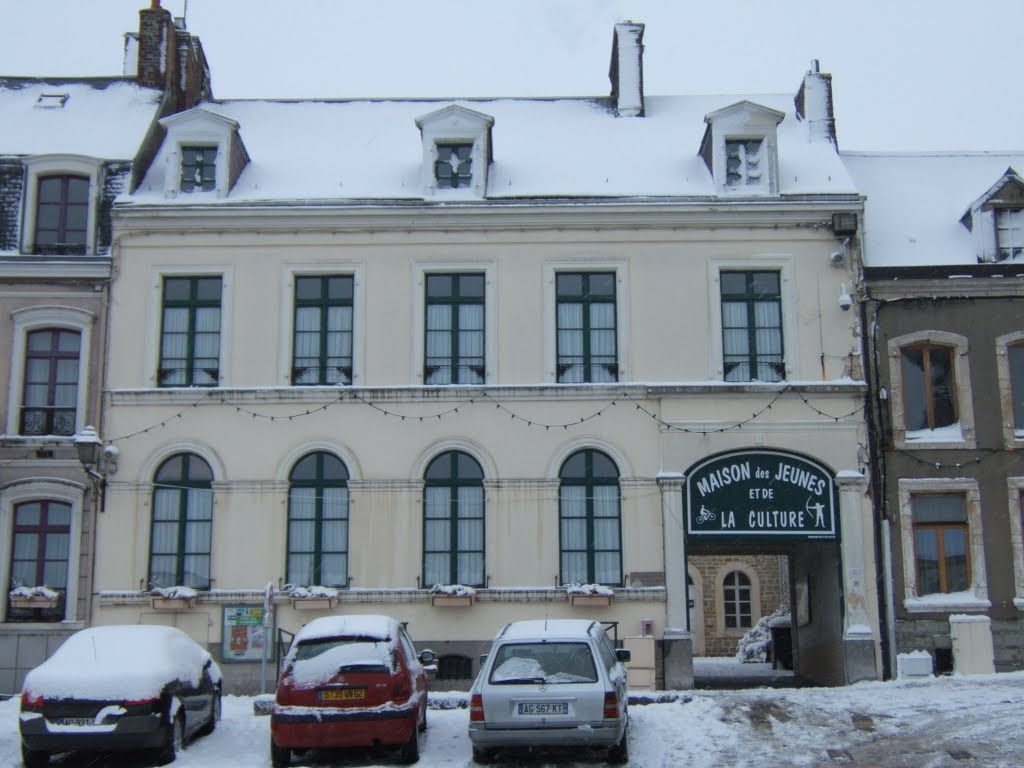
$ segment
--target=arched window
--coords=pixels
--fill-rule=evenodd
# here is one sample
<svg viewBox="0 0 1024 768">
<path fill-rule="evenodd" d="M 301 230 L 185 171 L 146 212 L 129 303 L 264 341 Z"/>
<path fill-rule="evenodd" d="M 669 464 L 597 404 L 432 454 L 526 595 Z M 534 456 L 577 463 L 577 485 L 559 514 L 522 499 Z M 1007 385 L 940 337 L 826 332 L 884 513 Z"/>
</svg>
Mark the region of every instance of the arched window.
<svg viewBox="0 0 1024 768">
<path fill-rule="evenodd" d="M 723 604 L 725 628 L 748 628 L 752 626 L 752 593 L 750 577 L 740 571 L 730 571 L 723 580 Z"/>
<path fill-rule="evenodd" d="M 560 563 L 562 583 L 597 583 L 613 586 L 622 586 L 620 497 L 617 467 L 608 456 L 596 450 L 587 449 L 576 452 L 565 461 L 560 472 L 561 481 L 559 503 L 560 527 Z"/>
<path fill-rule="evenodd" d="M 452 451 L 440 455 L 431 462 L 425 473 L 424 512 L 424 586 L 429 587 L 438 584 L 461 584 L 469 586 L 484 586 L 484 503 L 483 472 L 478 462 L 465 452 Z"/>
<path fill-rule="evenodd" d="M 65 614 L 65 601 L 68 579 L 72 508 L 70 504 L 53 500 L 39 500 L 19 504 L 14 507 L 13 541 L 11 559 L 10 588 L 47 587 L 57 593 L 58 597 L 55 603 L 41 603 L 41 607 L 28 607 L 17 605 L 9 597 L 7 621 L 61 621 Z"/>
<path fill-rule="evenodd" d="M 213 497 L 212 486 L 213 474 L 209 465 L 197 455 L 182 452 L 167 459 L 158 469 L 154 479 L 153 510 L 149 580 L 150 587 L 186 586 L 201 589 L 210 588 L 210 559 Z"/>
<path fill-rule="evenodd" d="M 307 455 L 298 461 L 290 474 L 287 579 L 288 583 L 300 586 L 320 585 L 345 588 L 348 584 L 348 535 L 349 517 L 348 472 L 343 462 L 337 457 L 327 452 L 315 452 Z"/>
</svg>

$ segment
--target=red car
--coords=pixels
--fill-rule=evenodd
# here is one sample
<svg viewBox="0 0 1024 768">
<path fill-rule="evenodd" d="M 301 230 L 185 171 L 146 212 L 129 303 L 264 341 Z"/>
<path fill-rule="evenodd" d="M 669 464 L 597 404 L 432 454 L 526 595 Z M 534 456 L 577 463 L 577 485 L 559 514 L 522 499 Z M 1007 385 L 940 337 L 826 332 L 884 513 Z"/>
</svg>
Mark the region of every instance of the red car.
<svg viewBox="0 0 1024 768">
<path fill-rule="evenodd" d="M 400 746 L 402 762 L 415 763 L 419 758 L 421 733 L 426 729 L 428 678 L 423 665 L 433 663 L 433 653 L 426 650 L 418 654 L 404 626 L 391 617 L 376 615 L 346 615 L 314 619 L 299 632 L 284 660 L 271 717 L 271 763 L 276 768 L 288 765 L 292 753 L 313 749 L 389 746 Z"/>
</svg>

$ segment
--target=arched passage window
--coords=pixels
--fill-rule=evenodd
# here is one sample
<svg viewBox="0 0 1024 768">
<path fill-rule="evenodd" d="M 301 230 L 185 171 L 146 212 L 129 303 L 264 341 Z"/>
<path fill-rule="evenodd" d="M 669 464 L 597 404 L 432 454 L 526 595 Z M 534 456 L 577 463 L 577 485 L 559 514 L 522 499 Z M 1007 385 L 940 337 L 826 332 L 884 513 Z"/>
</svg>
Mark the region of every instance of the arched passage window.
<svg viewBox="0 0 1024 768">
<path fill-rule="evenodd" d="M 428 467 L 425 474 L 424 509 L 424 586 L 429 587 L 438 584 L 461 584 L 469 586 L 484 586 L 484 505 L 483 472 L 478 462 L 467 453 L 459 451 L 450 451 L 435 458 Z"/>
<path fill-rule="evenodd" d="M 741 571 L 730 571 L 723 580 L 723 603 L 725 628 L 748 628 L 752 626 L 752 598 L 751 579 Z"/>
<path fill-rule="evenodd" d="M 161 464 L 154 477 L 153 510 L 149 580 L 150 587 L 185 586 L 209 590 L 213 494 L 212 489 L 213 474 L 209 465 L 196 454 L 182 453 L 173 456 Z"/>
<path fill-rule="evenodd" d="M 297 461 L 290 475 L 287 578 L 288 583 L 300 586 L 320 585 L 345 588 L 348 584 L 348 535 L 349 517 L 348 472 L 343 462 L 337 457 L 327 452 L 314 452 Z"/>
<path fill-rule="evenodd" d="M 560 563 L 562 583 L 597 583 L 613 586 L 622 586 L 620 497 L 617 467 L 607 455 L 593 449 L 585 449 L 572 454 L 563 464 L 560 473 L 559 513 L 560 517 Z"/>
</svg>

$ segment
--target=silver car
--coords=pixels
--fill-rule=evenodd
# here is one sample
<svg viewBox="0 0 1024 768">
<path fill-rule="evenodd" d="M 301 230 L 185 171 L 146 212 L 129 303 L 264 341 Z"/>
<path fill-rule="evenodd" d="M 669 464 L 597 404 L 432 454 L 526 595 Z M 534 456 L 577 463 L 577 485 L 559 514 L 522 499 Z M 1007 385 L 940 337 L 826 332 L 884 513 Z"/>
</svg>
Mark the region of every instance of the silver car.
<svg viewBox="0 0 1024 768">
<path fill-rule="evenodd" d="M 496 751 L 503 749 L 596 748 L 607 749 L 609 763 L 627 762 L 628 695 L 625 662 L 629 662 L 629 651 L 615 648 L 600 622 L 584 620 L 532 620 L 509 623 L 495 638 L 489 654 L 484 658 L 471 690 L 469 734 L 473 747 L 473 759 L 479 763 L 491 762 Z"/>
</svg>

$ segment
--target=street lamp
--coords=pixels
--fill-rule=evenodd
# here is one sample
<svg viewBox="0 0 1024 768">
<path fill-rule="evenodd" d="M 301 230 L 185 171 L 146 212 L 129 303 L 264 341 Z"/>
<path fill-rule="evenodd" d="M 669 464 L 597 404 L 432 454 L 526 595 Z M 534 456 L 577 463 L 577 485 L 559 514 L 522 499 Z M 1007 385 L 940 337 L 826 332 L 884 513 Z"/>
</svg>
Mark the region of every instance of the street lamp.
<svg viewBox="0 0 1024 768">
<path fill-rule="evenodd" d="M 99 511 L 105 511 L 105 493 L 107 477 L 116 471 L 119 454 L 119 449 L 111 444 L 104 445 L 93 426 L 86 426 L 81 432 L 75 435 L 74 444 L 81 464 L 92 484 L 94 495 L 99 501 Z"/>
</svg>

